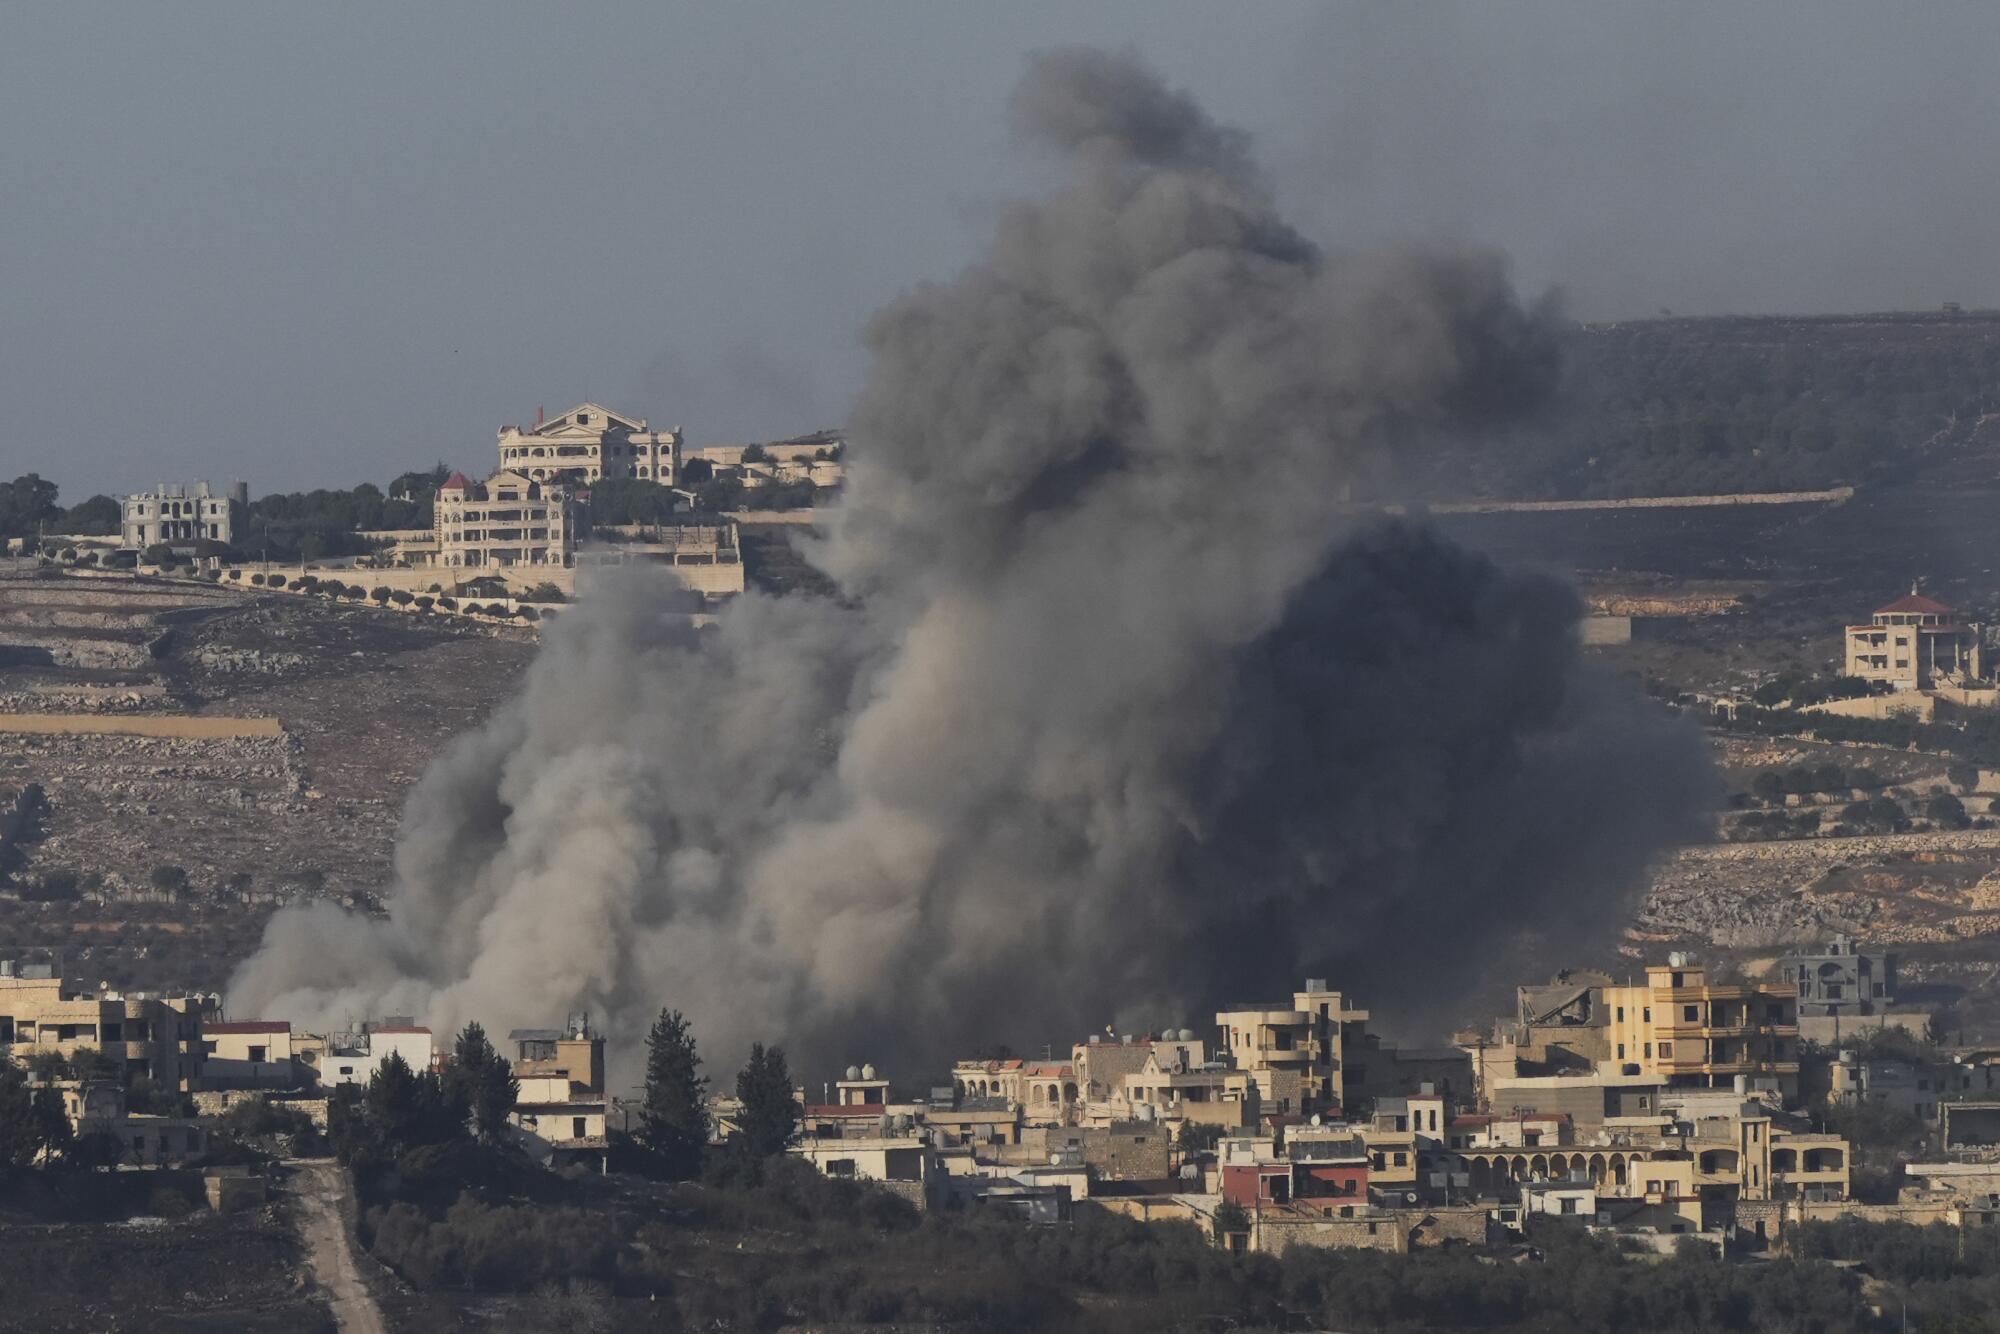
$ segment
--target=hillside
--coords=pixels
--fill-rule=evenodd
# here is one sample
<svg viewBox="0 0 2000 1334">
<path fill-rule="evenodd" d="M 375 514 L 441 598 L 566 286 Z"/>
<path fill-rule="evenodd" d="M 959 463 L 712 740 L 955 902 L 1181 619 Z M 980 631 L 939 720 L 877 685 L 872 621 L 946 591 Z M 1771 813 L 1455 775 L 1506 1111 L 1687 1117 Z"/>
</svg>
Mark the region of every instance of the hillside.
<svg viewBox="0 0 2000 1334">
<path fill-rule="evenodd" d="M 1410 484 L 1430 497 L 1586 498 L 1789 490 L 1910 479 L 1991 476 L 2000 448 L 2000 312 L 1802 317 L 1668 318 L 1574 327 L 1563 339 L 1563 367 L 1555 400 L 1540 416 L 1488 439 L 1456 443 L 1411 469 Z"/>
</svg>

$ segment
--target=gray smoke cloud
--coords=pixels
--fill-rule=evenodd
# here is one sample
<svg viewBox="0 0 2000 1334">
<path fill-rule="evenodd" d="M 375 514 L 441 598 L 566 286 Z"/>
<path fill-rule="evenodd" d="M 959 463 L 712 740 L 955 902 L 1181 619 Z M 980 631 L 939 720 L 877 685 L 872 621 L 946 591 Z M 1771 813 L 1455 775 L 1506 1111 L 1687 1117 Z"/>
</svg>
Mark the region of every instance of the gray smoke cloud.
<svg viewBox="0 0 2000 1334">
<path fill-rule="evenodd" d="M 1409 526 L 1359 526 L 1343 496 L 1391 468 L 1399 441 L 1534 404 L 1554 372 L 1550 317 L 1518 300 L 1494 255 L 1409 250 L 1324 254 L 1279 219 L 1245 142 L 1128 56 L 1064 49 L 1033 60 L 1012 105 L 1022 136 L 1063 163 L 1060 187 L 1005 211 L 987 255 L 951 281 L 917 287 L 870 322 L 873 373 L 850 422 L 851 494 L 813 558 L 843 589 L 839 601 L 746 595 L 699 633 L 659 615 L 673 594 L 666 576 L 607 579 L 551 630 L 519 696 L 439 759 L 410 797 L 386 921 L 316 907 L 280 913 L 230 989 L 233 1010 L 322 1021 L 401 1010 L 503 1030 L 588 1008 L 629 1047 L 661 1004 L 683 1007 L 724 1069 L 753 1039 L 782 1039 L 818 1067 L 875 1058 L 912 1077 L 981 1042 L 1064 1043 L 1108 1022 L 1197 1024 L 1229 992 L 1286 992 L 1308 972 L 1335 977 L 1385 1010 L 1446 995 L 1527 931 L 1579 940 L 1617 920 L 1651 854 L 1697 831 L 1708 783 L 1698 740 L 1592 673 L 1578 656 L 1574 595 L 1545 577 L 1511 574 Z"/>
</svg>

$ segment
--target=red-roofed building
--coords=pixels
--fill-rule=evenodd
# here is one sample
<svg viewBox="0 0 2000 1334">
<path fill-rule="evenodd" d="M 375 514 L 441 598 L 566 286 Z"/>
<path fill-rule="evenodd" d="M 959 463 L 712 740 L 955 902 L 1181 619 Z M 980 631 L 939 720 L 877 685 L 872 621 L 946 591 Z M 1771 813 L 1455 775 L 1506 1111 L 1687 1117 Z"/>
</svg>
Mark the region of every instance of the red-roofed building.
<svg viewBox="0 0 2000 1334">
<path fill-rule="evenodd" d="M 1979 625 L 1959 623 L 1956 609 L 1921 594 L 1914 584 L 1909 594 L 1875 610 L 1868 624 L 1845 627 L 1845 674 L 1901 690 L 1918 690 L 1982 679 L 1986 674 L 1983 630 Z"/>
</svg>

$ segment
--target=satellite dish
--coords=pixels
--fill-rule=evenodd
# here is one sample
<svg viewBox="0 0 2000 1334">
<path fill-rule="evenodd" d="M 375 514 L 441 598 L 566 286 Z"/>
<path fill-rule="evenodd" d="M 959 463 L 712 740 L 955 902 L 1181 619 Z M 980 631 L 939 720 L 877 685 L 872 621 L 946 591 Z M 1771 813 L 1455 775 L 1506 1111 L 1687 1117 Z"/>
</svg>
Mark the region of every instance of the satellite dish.
<svg viewBox="0 0 2000 1334">
<path fill-rule="evenodd" d="M 861 1076 L 860 1068 L 851 1065 L 846 1069 L 845 1078 L 850 1081 L 858 1080 Z"/>
<path fill-rule="evenodd" d="M 1310 1124 L 1318 1128 L 1322 1123 L 1322 1116 L 1316 1112 L 1311 1118 Z"/>
<path fill-rule="evenodd" d="M 862 1066 L 861 1078 L 868 1080 L 874 1080 L 876 1076 L 875 1068 L 871 1065 Z"/>
</svg>

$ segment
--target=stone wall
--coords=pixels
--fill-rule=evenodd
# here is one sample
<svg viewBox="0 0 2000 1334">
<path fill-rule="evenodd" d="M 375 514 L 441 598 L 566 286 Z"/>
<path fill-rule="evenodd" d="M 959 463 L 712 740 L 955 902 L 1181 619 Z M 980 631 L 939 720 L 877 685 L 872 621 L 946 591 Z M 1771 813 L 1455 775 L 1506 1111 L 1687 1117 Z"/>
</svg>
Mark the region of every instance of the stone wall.
<svg viewBox="0 0 2000 1334">
<path fill-rule="evenodd" d="M 1401 1254 L 1410 1250 L 1409 1231 L 1400 1217 L 1393 1215 L 1350 1218 L 1327 1218 L 1287 1213 L 1260 1213 L 1253 1215 L 1251 1249 L 1276 1256 L 1295 1245 L 1333 1249 L 1366 1249 Z"/>
</svg>

